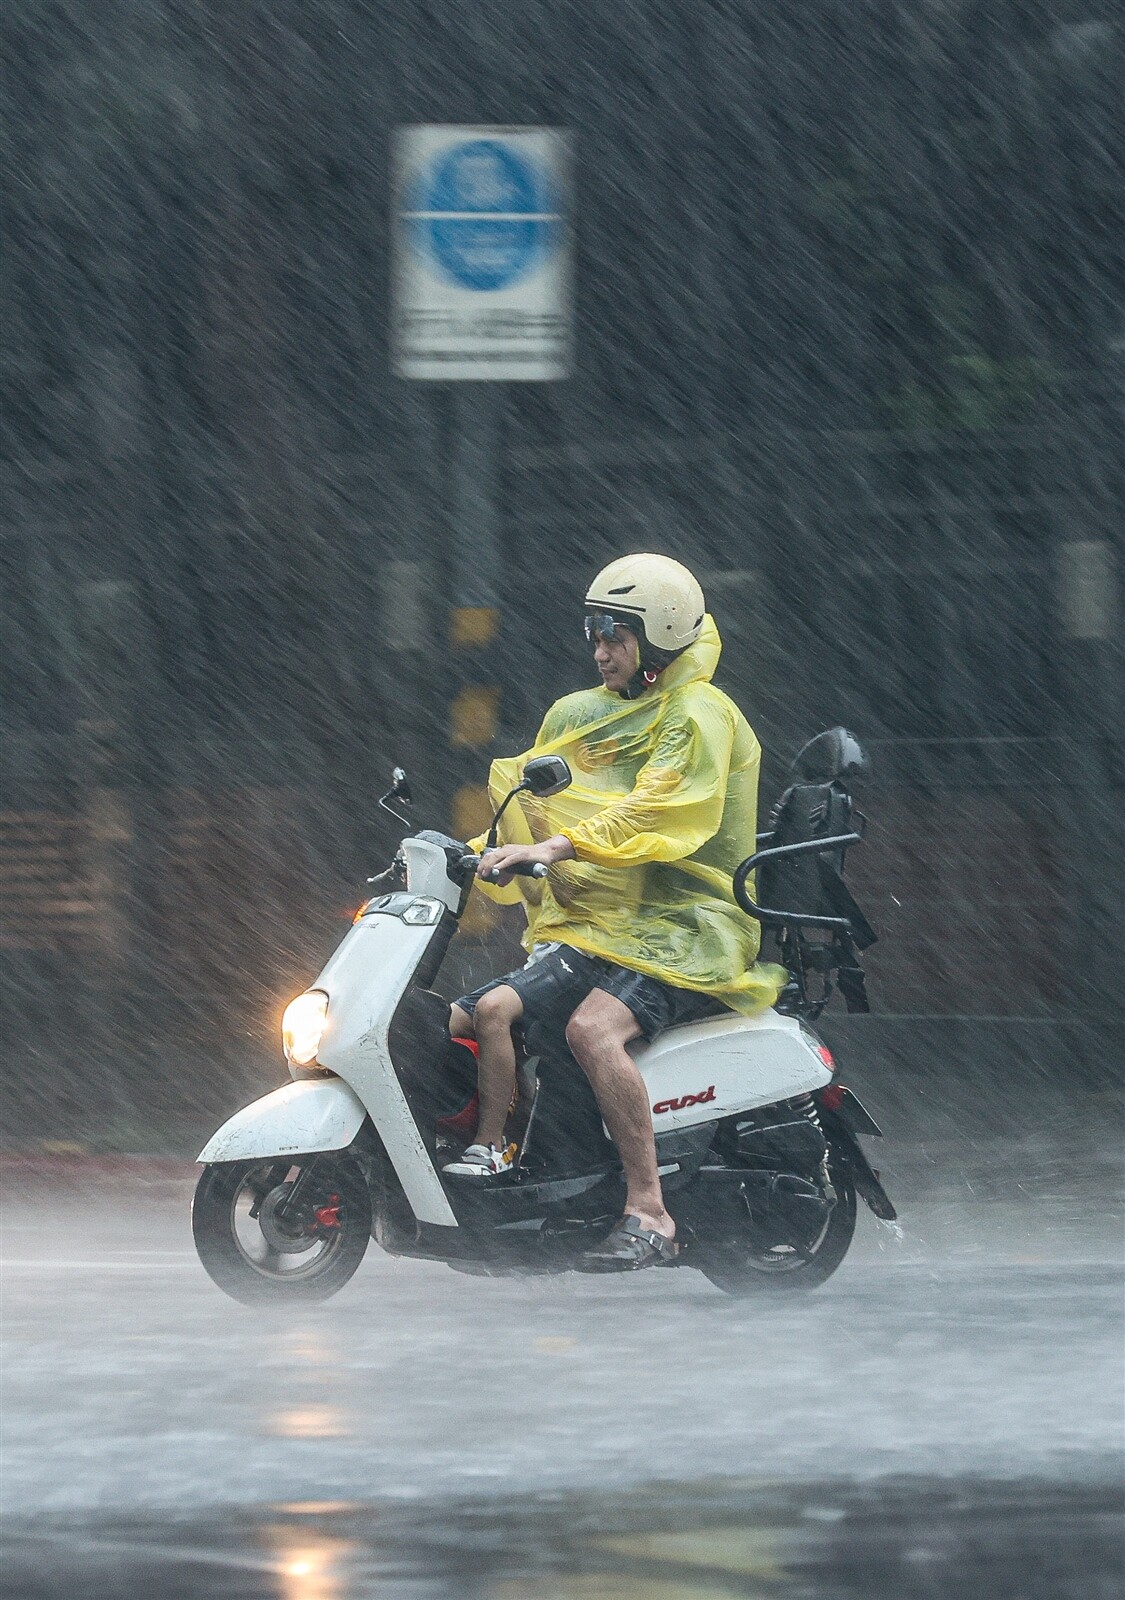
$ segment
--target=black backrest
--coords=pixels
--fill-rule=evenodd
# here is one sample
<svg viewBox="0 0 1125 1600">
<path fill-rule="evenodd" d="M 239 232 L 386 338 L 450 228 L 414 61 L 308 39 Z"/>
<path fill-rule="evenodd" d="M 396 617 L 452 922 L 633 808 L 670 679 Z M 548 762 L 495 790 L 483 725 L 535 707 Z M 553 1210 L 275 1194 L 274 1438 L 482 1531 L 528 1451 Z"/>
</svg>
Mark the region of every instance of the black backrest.
<svg viewBox="0 0 1125 1600">
<path fill-rule="evenodd" d="M 852 802 L 849 794 L 838 781 L 812 784 L 798 783 L 785 790 L 773 809 L 769 824 L 773 835 L 767 844 L 770 848 L 848 833 L 852 826 Z M 816 853 L 762 864 L 757 873 L 757 901 L 764 908 L 818 915 L 836 915 L 826 899 Z M 838 871 L 843 871 L 844 849 L 829 852 L 826 857 Z"/>
</svg>

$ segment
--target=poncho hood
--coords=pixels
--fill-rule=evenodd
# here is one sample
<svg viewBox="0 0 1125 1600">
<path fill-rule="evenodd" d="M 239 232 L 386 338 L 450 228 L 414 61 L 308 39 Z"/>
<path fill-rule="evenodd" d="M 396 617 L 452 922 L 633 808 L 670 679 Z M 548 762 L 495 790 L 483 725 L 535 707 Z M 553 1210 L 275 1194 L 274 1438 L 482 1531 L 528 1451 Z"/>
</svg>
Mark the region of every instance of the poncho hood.
<svg viewBox="0 0 1125 1600">
<path fill-rule="evenodd" d="M 699 637 L 659 675 L 657 682 L 648 693 L 665 693 L 692 682 L 711 682 L 717 669 L 722 651 L 721 637 L 712 616 L 708 612 L 705 616 Z"/>
</svg>

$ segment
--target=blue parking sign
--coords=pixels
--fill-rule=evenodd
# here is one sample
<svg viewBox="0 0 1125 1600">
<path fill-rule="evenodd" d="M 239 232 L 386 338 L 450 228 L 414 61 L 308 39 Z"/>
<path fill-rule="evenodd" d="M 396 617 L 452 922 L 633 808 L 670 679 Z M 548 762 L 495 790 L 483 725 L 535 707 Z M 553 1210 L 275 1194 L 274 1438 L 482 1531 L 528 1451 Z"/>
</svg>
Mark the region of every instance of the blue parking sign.
<svg viewBox="0 0 1125 1600">
<path fill-rule="evenodd" d="M 569 166 L 567 139 L 562 130 L 538 127 L 491 127 L 430 124 L 399 129 L 395 145 L 395 244 L 391 330 L 396 371 L 403 377 L 440 380 L 547 381 L 565 377 L 569 369 L 571 310 L 570 297 Z"/>
<path fill-rule="evenodd" d="M 475 291 L 494 291 L 513 284 L 534 270 L 544 252 L 550 250 L 559 232 L 560 219 L 550 196 L 547 176 L 522 154 L 496 139 L 480 138 L 465 141 L 439 154 L 419 183 L 416 207 L 411 207 L 415 247 L 429 256 L 452 281 Z"/>
</svg>

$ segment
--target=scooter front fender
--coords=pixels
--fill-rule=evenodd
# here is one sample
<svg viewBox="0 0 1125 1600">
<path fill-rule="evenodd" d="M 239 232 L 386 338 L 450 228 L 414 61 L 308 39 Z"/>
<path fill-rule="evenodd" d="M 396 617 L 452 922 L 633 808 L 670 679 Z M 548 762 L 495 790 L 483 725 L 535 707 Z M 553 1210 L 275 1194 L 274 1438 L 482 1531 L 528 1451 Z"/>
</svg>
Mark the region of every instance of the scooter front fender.
<svg viewBox="0 0 1125 1600">
<path fill-rule="evenodd" d="M 362 1102 L 351 1088 L 340 1078 L 293 1081 L 243 1108 L 218 1129 L 196 1159 L 205 1164 L 313 1153 L 346 1148 L 357 1135 L 366 1115 Z"/>
</svg>

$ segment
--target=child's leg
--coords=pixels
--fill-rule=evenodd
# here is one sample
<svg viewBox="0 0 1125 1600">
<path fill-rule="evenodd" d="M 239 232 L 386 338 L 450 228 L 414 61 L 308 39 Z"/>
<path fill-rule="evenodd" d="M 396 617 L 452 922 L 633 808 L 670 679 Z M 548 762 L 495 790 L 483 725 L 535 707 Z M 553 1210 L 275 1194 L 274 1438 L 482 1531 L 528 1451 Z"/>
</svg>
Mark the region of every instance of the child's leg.
<svg viewBox="0 0 1125 1600">
<path fill-rule="evenodd" d="M 452 1038 L 467 1038 L 472 1039 L 476 1037 L 474 1023 L 472 1014 L 457 1003 L 453 1003 L 450 1008 L 449 1033 Z"/>
<path fill-rule="evenodd" d="M 523 1003 L 517 992 L 504 983 L 484 993 L 476 1004 L 473 1018 L 478 1046 L 478 1086 L 479 1100 L 478 1127 L 474 1143 L 500 1147 L 504 1141 L 504 1130 L 516 1085 L 516 1060 L 512 1029 L 523 1013 Z"/>
</svg>

